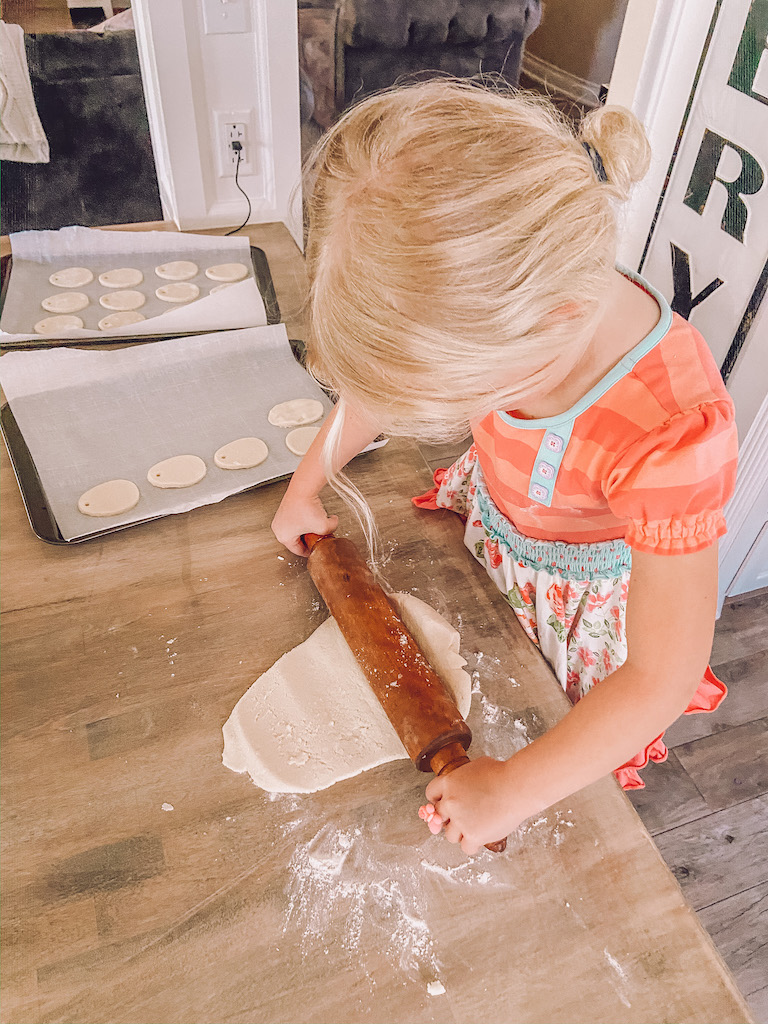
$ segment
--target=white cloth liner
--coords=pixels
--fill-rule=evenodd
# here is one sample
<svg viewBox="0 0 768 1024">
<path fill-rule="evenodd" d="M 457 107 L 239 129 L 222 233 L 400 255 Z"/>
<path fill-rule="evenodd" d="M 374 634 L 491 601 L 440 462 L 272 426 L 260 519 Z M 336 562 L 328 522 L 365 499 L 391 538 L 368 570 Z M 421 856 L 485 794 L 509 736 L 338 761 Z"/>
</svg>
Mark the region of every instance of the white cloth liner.
<svg viewBox="0 0 768 1024">
<path fill-rule="evenodd" d="M 267 416 L 272 405 L 294 398 L 320 399 L 326 414 L 333 408 L 329 399 L 293 357 L 283 324 L 160 341 L 109 351 L 64 348 L 6 353 L 0 360 L 0 381 L 38 472 L 47 500 L 63 538 L 69 540 L 161 515 L 188 511 L 261 483 L 293 473 L 300 460 L 284 445 L 288 430 L 270 425 Z M 134 481 L 142 494 L 138 506 L 123 515 L 106 518 L 87 518 L 76 509 L 79 496 L 97 484 L 117 477 Z M 207 475 L 200 483 L 189 488 L 164 490 L 151 486 L 146 473 L 157 461 L 180 454 L 194 454 L 206 461 Z M 269 457 L 259 466 L 247 470 L 227 471 L 214 466 L 214 453 L 222 445 L 243 436 L 259 436 L 269 447 Z"/>
<path fill-rule="evenodd" d="M 24 41 L 24 32 L 21 26 L 0 21 L 0 160 L 30 163 L 50 163 L 49 144 L 37 111 L 31 85 Z"/>
<path fill-rule="evenodd" d="M 194 255 L 209 252 L 226 252 L 227 261 L 251 265 L 250 243 L 247 237 L 224 237 L 161 231 L 142 232 L 103 230 L 78 226 L 71 226 L 56 230 L 18 232 L 10 236 L 13 262 L 3 313 L 0 317 L 0 346 L 26 341 L 44 342 L 44 337 L 36 333 L 8 332 L 2 328 L 6 309 L 24 300 L 15 294 L 14 274 L 19 270 L 16 288 L 24 289 L 23 278 L 28 270 L 46 278 L 50 272 L 65 265 L 88 266 L 89 254 L 93 259 L 111 256 L 117 260 L 137 254 L 158 254 L 158 263 L 176 259 L 187 259 L 197 262 Z M 66 339 L 97 338 L 105 340 L 152 335 L 235 329 L 266 324 L 266 309 L 255 280 L 251 277 L 220 292 L 167 311 L 137 324 L 108 330 L 74 330 L 66 332 Z M 47 315 L 43 310 L 30 311 L 31 324 Z"/>
</svg>

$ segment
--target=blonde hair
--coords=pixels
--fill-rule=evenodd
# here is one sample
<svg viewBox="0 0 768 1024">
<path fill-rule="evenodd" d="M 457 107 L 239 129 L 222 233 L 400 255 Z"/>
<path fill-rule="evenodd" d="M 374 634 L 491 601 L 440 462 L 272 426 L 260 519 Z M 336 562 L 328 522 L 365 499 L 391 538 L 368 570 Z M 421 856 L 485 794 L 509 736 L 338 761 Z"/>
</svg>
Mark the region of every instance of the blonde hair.
<svg viewBox="0 0 768 1024">
<path fill-rule="evenodd" d="M 375 94 L 349 109 L 321 140 L 307 167 L 309 306 L 308 365 L 316 377 L 379 420 L 386 432 L 430 440 L 466 436 L 470 422 L 496 409 L 512 409 L 562 380 L 579 359 L 594 332 L 616 257 L 616 205 L 648 169 L 649 148 L 641 125 L 627 109 L 606 107 L 586 115 L 577 135 L 548 100 L 531 94 L 502 92 L 473 81 L 435 79 Z M 601 183 L 582 141 L 599 152 L 609 180 Z M 326 465 L 331 470 L 335 439 L 328 437 Z"/>
</svg>

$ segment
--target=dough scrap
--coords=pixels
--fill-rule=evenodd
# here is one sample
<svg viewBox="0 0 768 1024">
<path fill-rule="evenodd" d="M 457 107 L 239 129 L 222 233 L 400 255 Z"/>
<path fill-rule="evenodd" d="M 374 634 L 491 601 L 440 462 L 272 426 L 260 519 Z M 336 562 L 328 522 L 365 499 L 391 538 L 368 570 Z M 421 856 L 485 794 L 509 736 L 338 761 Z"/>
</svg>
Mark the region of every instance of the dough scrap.
<svg viewBox="0 0 768 1024">
<path fill-rule="evenodd" d="M 90 269 L 82 267 L 69 267 L 53 273 L 49 278 L 49 283 L 62 288 L 76 288 L 81 287 L 93 281 L 94 275 Z"/>
<path fill-rule="evenodd" d="M 232 441 L 218 449 L 214 455 L 214 463 L 221 469 L 229 470 L 248 469 L 259 465 L 265 461 L 269 453 L 268 447 L 263 440 L 255 437 L 244 437 Z"/>
<path fill-rule="evenodd" d="M 277 404 L 271 408 L 268 414 L 268 420 L 270 424 L 281 427 L 296 427 L 315 422 L 321 418 L 324 412 L 324 407 L 318 399 L 299 398 Z"/>
<path fill-rule="evenodd" d="M 99 283 L 106 287 L 113 288 L 132 288 L 141 283 L 144 278 L 143 272 L 136 268 L 130 268 L 126 267 L 107 271 L 99 275 Z"/>
<path fill-rule="evenodd" d="M 119 515 L 135 507 L 139 501 L 140 491 L 134 482 L 124 479 L 115 479 L 107 481 L 88 490 L 78 499 L 78 510 L 84 515 L 95 517 L 109 517 Z"/>
<path fill-rule="evenodd" d="M 135 310 L 143 306 L 146 301 L 145 295 L 141 292 L 133 290 L 120 290 L 100 296 L 99 302 L 104 308 L 117 311 L 124 311 Z"/>
<path fill-rule="evenodd" d="M 175 456 L 160 462 L 151 467 L 147 474 L 148 482 L 159 488 L 181 488 L 195 485 L 205 477 L 207 469 L 204 461 L 197 456 L 188 454 Z"/>
<path fill-rule="evenodd" d="M 146 319 L 144 315 L 138 312 L 132 311 L 119 311 L 111 313 L 99 320 L 98 325 L 99 329 L 104 330 L 126 326 L 144 321 Z"/>
<path fill-rule="evenodd" d="M 171 303 L 180 303 L 192 301 L 198 297 L 200 293 L 199 287 L 193 283 L 189 282 L 179 282 L 161 286 L 157 288 L 155 293 L 157 297 L 163 301 Z"/>
<path fill-rule="evenodd" d="M 223 765 L 238 773 L 248 772 L 256 786 L 271 792 L 315 792 L 381 764 L 408 756 L 333 618 L 329 618 L 303 643 L 283 656 L 247 690 L 223 727 Z M 460 634 L 432 607 L 410 594 L 390 595 L 411 633 L 456 700 L 461 715 L 467 717 L 471 701 L 471 681 L 459 652 Z"/>
<path fill-rule="evenodd" d="M 204 274 L 211 280 L 219 282 L 233 283 L 244 279 L 248 274 L 248 269 L 244 264 L 235 262 L 222 264 L 207 268 Z"/>
<path fill-rule="evenodd" d="M 320 427 L 303 426 L 289 432 L 285 439 L 286 445 L 291 452 L 296 455 L 301 456 L 305 455 L 314 440 L 320 431 Z"/>
<path fill-rule="evenodd" d="M 86 308 L 89 304 L 89 300 L 88 296 L 81 292 L 74 291 L 57 293 L 42 300 L 41 305 L 43 309 L 49 312 L 59 314 L 69 314 L 76 313 Z"/>
<path fill-rule="evenodd" d="M 36 323 L 34 327 L 35 332 L 42 335 L 54 335 L 78 329 L 82 329 L 84 325 L 83 321 L 80 317 L 73 315 L 55 315 L 43 319 Z"/>
<path fill-rule="evenodd" d="M 155 272 L 157 276 L 163 279 L 173 281 L 185 281 L 197 275 L 199 271 L 198 265 L 191 261 L 172 261 L 155 267 Z"/>
</svg>

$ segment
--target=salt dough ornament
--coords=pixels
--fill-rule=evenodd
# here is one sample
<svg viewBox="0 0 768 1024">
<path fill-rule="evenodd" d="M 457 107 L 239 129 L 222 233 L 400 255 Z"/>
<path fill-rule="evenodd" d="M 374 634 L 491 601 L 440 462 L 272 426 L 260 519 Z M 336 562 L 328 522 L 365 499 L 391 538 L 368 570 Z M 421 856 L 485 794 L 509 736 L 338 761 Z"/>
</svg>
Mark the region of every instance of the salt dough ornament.
<svg viewBox="0 0 768 1024">
<path fill-rule="evenodd" d="M 143 273 L 137 268 L 119 268 L 100 274 L 98 279 L 100 284 L 110 288 L 127 289 L 135 287 L 143 281 L 144 277 Z"/>
<path fill-rule="evenodd" d="M 211 280 L 219 282 L 233 283 L 244 279 L 248 273 L 247 267 L 241 263 L 226 263 L 207 268 L 204 274 Z"/>
<path fill-rule="evenodd" d="M 392 760 L 409 757 L 333 618 L 329 618 L 303 643 L 283 656 L 251 686 L 235 707 L 223 729 L 223 764 L 237 773 L 248 773 L 256 785 L 270 792 L 314 792 Z M 390 595 L 407 627 L 457 703 L 461 715 L 467 717 L 471 701 L 471 681 L 459 651 L 460 635 L 438 612 L 411 594 Z"/>
<path fill-rule="evenodd" d="M 111 313 L 99 320 L 98 325 L 99 329 L 104 330 L 127 326 L 144 321 L 146 319 L 144 315 L 135 311 L 120 311 Z"/>
<path fill-rule="evenodd" d="M 324 412 L 324 408 L 321 402 L 316 399 L 300 398 L 280 403 L 272 407 L 267 415 L 269 423 L 281 427 L 297 427 L 315 422 L 321 418 Z"/>
<path fill-rule="evenodd" d="M 64 292 L 55 294 L 42 300 L 41 305 L 43 309 L 49 312 L 59 314 L 71 314 L 76 313 L 86 308 L 89 304 L 89 300 L 88 296 L 81 292 Z"/>
<path fill-rule="evenodd" d="M 76 288 L 81 287 L 93 281 L 94 275 L 90 269 L 81 267 L 69 267 L 53 273 L 49 278 L 49 283 L 62 288 Z"/>
<path fill-rule="evenodd" d="M 151 467 L 147 474 L 148 482 L 159 488 L 181 488 L 195 485 L 205 477 L 207 470 L 205 463 L 202 459 L 194 455 L 178 455 L 162 461 Z"/>
<path fill-rule="evenodd" d="M 298 456 L 302 456 L 306 454 L 316 437 L 320 431 L 320 427 L 304 426 L 293 430 L 288 433 L 285 439 L 286 445 L 291 452 Z"/>
<path fill-rule="evenodd" d="M 173 281 L 185 281 L 197 275 L 199 271 L 198 265 L 191 261 L 172 261 L 155 267 L 155 272 L 157 276 L 163 279 Z"/>
<path fill-rule="evenodd" d="M 118 311 L 124 311 L 135 310 L 143 306 L 146 301 L 145 295 L 141 292 L 133 290 L 120 290 L 100 296 L 99 302 L 106 309 Z"/>
<path fill-rule="evenodd" d="M 182 303 L 191 301 L 197 298 L 200 293 L 199 287 L 193 283 L 189 282 L 181 282 L 164 285 L 157 288 L 155 293 L 157 297 L 163 301 L 171 303 Z"/>
<path fill-rule="evenodd" d="M 75 315 L 57 315 L 45 318 L 36 323 L 34 327 L 35 332 L 41 335 L 54 335 L 69 332 L 76 329 L 82 329 L 84 325 L 83 320 L 79 317 Z"/>
<path fill-rule="evenodd" d="M 78 510 L 84 515 L 95 517 L 109 517 L 119 515 L 132 509 L 138 504 L 140 493 L 136 484 L 131 481 L 123 479 L 113 479 L 98 485 L 85 492 L 78 500 Z"/>
<path fill-rule="evenodd" d="M 227 283 L 223 283 L 215 286 L 210 289 L 209 295 L 213 295 L 231 287 L 236 282 L 231 282 Z"/>
<path fill-rule="evenodd" d="M 214 463 L 221 469 L 229 470 L 248 469 L 259 465 L 265 461 L 269 453 L 268 447 L 263 440 L 253 437 L 244 437 L 232 441 L 218 449 L 214 455 Z"/>
</svg>

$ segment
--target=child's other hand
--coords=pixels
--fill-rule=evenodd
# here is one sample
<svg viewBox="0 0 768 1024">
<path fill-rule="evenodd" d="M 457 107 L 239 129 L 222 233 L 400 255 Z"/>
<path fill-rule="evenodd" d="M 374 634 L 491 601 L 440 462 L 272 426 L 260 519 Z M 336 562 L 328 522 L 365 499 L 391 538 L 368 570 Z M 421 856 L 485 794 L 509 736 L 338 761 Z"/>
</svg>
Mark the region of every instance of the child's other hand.
<svg viewBox="0 0 768 1024">
<path fill-rule="evenodd" d="M 442 821 L 446 838 L 453 843 L 460 843 L 462 850 L 469 855 L 476 853 L 483 845 L 497 841 L 506 836 L 522 822 L 526 816 L 516 805 L 511 785 L 509 763 L 484 757 L 464 765 L 445 776 L 433 779 L 427 787 L 426 796 L 433 808 L 428 821 L 431 832 L 439 831 L 438 824 Z"/>
<path fill-rule="evenodd" d="M 280 505 L 271 525 L 272 530 L 278 541 L 294 554 L 306 556 L 307 550 L 301 539 L 304 534 L 309 533 L 325 535 L 334 531 L 338 524 L 338 516 L 328 517 L 319 497 L 309 498 L 292 497 L 287 493 Z"/>
</svg>

